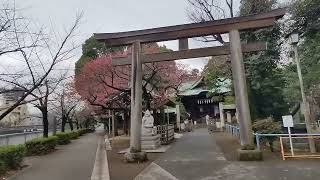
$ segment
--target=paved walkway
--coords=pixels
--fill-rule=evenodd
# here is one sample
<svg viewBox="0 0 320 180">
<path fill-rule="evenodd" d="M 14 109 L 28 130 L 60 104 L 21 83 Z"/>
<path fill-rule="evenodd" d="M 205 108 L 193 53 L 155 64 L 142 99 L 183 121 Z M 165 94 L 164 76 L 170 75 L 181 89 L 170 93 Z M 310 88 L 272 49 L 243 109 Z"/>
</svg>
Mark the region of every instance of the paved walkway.
<svg viewBox="0 0 320 180">
<path fill-rule="evenodd" d="M 314 161 L 292 161 L 274 161 L 250 162 L 228 161 L 225 159 L 223 154 L 217 146 L 215 141 L 214 136 L 209 135 L 206 129 L 198 129 L 194 132 L 188 133 L 183 137 L 169 150 L 137 176 L 137 180 L 208 180 L 279 180 L 314 180 L 320 178 L 320 172 L 319 167 L 320 162 L 316 160 Z"/>
<path fill-rule="evenodd" d="M 57 147 L 58 150 L 54 152 L 44 156 L 37 156 L 28 158 L 27 161 L 28 164 L 32 164 L 30 168 L 27 169 L 20 174 L 13 178 L 13 180 L 90 180 L 96 156 L 97 146 L 100 136 L 99 134 L 95 133 L 91 133 L 86 135 L 85 135 L 76 140 L 73 140 L 71 144 Z"/>
</svg>

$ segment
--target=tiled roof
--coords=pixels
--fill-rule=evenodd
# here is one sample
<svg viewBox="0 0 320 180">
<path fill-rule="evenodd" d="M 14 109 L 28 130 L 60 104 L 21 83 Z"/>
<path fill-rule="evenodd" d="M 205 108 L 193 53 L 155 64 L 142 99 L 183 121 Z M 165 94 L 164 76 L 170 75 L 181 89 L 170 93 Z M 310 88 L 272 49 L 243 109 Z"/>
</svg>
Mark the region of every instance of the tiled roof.
<svg viewBox="0 0 320 180">
<path fill-rule="evenodd" d="M 222 81 L 220 85 L 218 88 L 212 89 L 209 90 L 207 87 L 203 86 L 198 86 L 200 82 L 204 81 L 202 76 L 198 81 L 191 81 L 180 84 L 178 96 L 189 96 L 198 95 L 203 92 L 223 93 L 229 92 L 231 91 L 230 87 L 231 83 L 231 80 L 225 80 L 223 83 Z"/>
</svg>

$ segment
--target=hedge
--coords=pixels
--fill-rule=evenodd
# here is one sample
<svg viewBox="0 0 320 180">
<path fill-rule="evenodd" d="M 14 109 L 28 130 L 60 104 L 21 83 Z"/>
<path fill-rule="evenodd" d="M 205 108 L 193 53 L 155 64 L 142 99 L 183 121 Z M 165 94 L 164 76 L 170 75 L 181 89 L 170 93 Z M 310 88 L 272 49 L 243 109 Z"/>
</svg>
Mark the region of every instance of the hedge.
<svg viewBox="0 0 320 180">
<path fill-rule="evenodd" d="M 69 140 L 75 139 L 79 138 L 78 137 L 90 132 L 92 131 L 89 129 L 80 129 L 76 131 L 66 132 L 62 132 L 55 134 L 57 135 L 54 135 L 58 137 L 57 144 L 62 145 L 68 144 L 72 141 Z"/>
<path fill-rule="evenodd" d="M 4 146 L 0 147 L 0 174 L 3 174 L 6 170 L 11 169 L 15 169 L 19 168 L 22 161 L 25 155 L 26 151 L 26 147 L 23 145 L 7 145 L 9 146 Z"/>
<path fill-rule="evenodd" d="M 71 140 L 72 139 L 77 139 L 79 135 L 77 131 L 70 131 L 72 132 L 68 132 L 68 134 Z"/>
<path fill-rule="evenodd" d="M 53 151 L 58 142 L 58 137 L 54 136 L 51 136 L 47 138 L 40 137 L 42 138 L 37 138 L 26 142 L 27 155 L 42 155 L 47 154 Z"/>
<path fill-rule="evenodd" d="M 58 134 L 54 135 L 58 137 L 57 142 L 57 144 L 62 145 L 69 144 L 71 142 L 70 139 L 69 133 L 59 132 L 61 133 L 56 133 Z"/>
<path fill-rule="evenodd" d="M 0 175 L 4 174 L 5 173 L 7 168 L 6 167 L 5 163 L 1 160 L 0 161 Z"/>
<path fill-rule="evenodd" d="M 90 133 L 92 131 L 89 129 L 80 129 L 76 132 L 78 132 L 79 136 L 81 136 L 87 133 Z"/>
</svg>

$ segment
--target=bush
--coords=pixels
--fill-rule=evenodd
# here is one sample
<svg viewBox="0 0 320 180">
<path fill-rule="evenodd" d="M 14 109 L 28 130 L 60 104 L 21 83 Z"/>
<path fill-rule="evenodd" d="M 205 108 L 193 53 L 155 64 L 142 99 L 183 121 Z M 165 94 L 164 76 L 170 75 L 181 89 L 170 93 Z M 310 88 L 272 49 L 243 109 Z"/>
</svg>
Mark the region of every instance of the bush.
<svg viewBox="0 0 320 180">
<path fill-rule="evenodd" d="M 51 152 L 55 149 L 55 145 L 56 146 L 58 141 L 58 137 L 54 136 L 51 136 L 47 138 L 37 138 L 26 142 L 27 154 L 28 155 L 42 155 L 47 154 Z"/>
<path fill-rule="evenodd" d="M 19 168 L 24 156 L 25 156 L 26 149 L 24 145 L 10 145 L 8 146 L 4 146 L 0 147 L 0 174 L 5 172 L 5 170 L 10 169 L 15 169 Z"/>
<path fill-rule="evenodd" d="M 89 133 L 93 132 L 92 131 L 91 129 L 79 129 L 78 132 L 79 136 Z"/>
<path fill-rule="evenodd" d="M 54 135 L 58 137 L 57 142 L 57 144 L 62 145 L 69 144 L 71 142 L 70 139 L 70 135 L 67 133 L 59 132 L 61 133 L 56 133 L 58 134 Z"/>
<path fill-rule="evenodd" d="M 282 133 L 281 125 L 280 123 L 273 120 L 273 118 L 269 117 L 265 119 L 257 119 L 253 124 L 253 129 L 256 133 L 265 134 L 277 134 Z M 268 136 L 262 138 L 262 141 L 266 141 L 269 143 L 270 147 L 270 151 L 273 152 L 274 150 L 273 146 L 273 142 L 278 138 L 274 136 Z"/>
<path fill-rule="evenodd" d="M 77 131 L 70 131 L 72 132 L 68 132 L 68 134 L 71 140 L 72 139 L 77 139 L 79 135 Z"/>
<path fill-rule="evenodd" d="M 62 132 L 55 134 L 57 135 L 54 135 L 58 137 L 57 144 L 62 145 L 68 144 L 72 141 L 69 140 L 76 139 L 80 136 L 82 136 L 82 135 L 87 133 L 91 131 L 88 129 L 80 129 L 76 131 L 66 132 Z"/>
<path fill-rule="evenodd" d="M 81 136 L 85 134 L 86 133 L 85 129 L 79 129 L 78 131 L 77 129 L 78 136 Z"/>
<path fill-rule="evenodd" d="M 1 160 L 0 161 L 0 175 L 4 174 L 6 171 L 6 167 L 5 163 Z"/>
</svg>

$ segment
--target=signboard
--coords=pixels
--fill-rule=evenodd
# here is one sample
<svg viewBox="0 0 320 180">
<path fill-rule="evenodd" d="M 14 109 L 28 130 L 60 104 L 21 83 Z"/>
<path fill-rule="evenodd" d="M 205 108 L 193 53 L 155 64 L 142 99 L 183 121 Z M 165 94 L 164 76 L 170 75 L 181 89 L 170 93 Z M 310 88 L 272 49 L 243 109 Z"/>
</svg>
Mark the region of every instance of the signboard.
<svg viewBox="0 0 320 180">
<path fill-rule="evenodd" d="M 293 147 L 291 133 L 291 129 L 289 128 L 294 127 L 293 124 L 293 119 L 292 115 L 285 115 L 287 116 L 282 116 L 283 124 L 283 126 L 288 128 L 288 132 L 290 143 L 291 155 L 294 156 Z"/>
<path fill-rule="evenodd" d="M 294 127 L 293 123 L 293 119 L 292 115 L 285 115 L 287 116 L 282 116 L 283 123 L 283 127 Z"/>
</svg>

